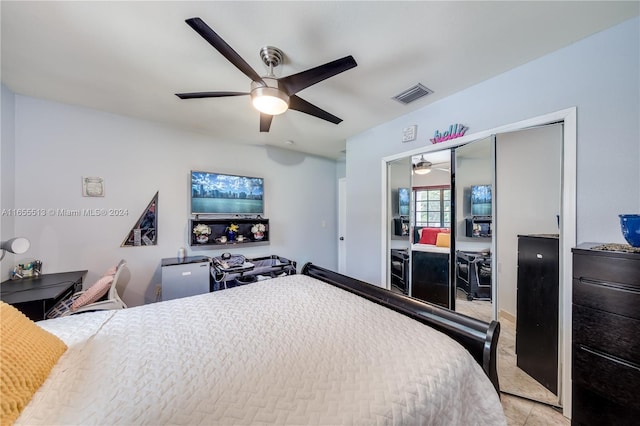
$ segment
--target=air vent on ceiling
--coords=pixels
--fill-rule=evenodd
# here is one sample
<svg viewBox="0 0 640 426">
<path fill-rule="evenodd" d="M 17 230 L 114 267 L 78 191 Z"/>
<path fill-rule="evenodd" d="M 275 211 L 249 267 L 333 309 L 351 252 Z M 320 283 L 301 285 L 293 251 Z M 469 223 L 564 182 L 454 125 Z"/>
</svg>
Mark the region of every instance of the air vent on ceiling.
<svg viewBox="0 0 640 426">
<path fill-rule="evenodd" d="M 418 84 L 391 98 L 403 104 L 408 104 L 412 102 L 434 92 L 421 84 L 419 82 Z"/>
</svg>

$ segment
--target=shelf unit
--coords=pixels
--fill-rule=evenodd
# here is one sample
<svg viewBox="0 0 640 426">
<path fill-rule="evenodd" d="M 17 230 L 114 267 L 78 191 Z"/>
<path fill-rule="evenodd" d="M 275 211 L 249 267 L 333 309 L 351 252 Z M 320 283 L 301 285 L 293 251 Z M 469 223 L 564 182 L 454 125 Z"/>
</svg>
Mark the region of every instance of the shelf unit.
<svg viewBox="0 0 640 426">
<path fill-rule="evenodd" d="M 465 218 L 465 233 L 466 237 L 475 238 L 492 238 L 492 216 L 473 216 Z"/>
<path fill-rule="evenodd" d="M 215 246 L 219 247 L 232 246 L 241 246 L 264 245 L 269 244 L 269 219 L 263 218 L 195 218 L 190 220 L 189 237 L 189 244 L 194 247 L 201 246 Z M 204 224 L 210 227 L 212 231 L 207 242 L 203 243 L 198 242 L 194 233 L 193 235 L 193 228 L 199 224 Z M 232 223 L 239 226 L 238 236 L 244 236 L 244 241 L 227 241 L 223 243 L 218 240 L 221 236 L 227 236 L 227 229 Z M 256 224 L 263 224 L 265 227 L 264 237 L 261 239 L 256 239 L 250 229 Z"/>
</svg>

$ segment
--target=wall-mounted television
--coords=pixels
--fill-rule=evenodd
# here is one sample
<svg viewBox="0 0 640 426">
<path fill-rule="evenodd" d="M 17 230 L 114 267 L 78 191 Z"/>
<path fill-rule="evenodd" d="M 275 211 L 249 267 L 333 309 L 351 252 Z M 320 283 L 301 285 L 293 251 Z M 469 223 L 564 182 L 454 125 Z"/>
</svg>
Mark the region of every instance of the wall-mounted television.
<svg viewBox="0 0 640 426">
<path fill-rule="evenodd" d="M 409 188 L 398 188 L 398 212 L 400 216 L 409 216 L 410 197 L 410 193 Z"/>
<path fill-rule="evenodd" d="M 492 194 L 491 185 L 472 185 L 471 188 L 471 216 L 492 216 Z"/>
<path fill-rule="evenodd" d="M 191 214 L 212 214 L 241 215 L 264 215 L 264 178 L 195 171 L 191 171 Z"/>
</svg>

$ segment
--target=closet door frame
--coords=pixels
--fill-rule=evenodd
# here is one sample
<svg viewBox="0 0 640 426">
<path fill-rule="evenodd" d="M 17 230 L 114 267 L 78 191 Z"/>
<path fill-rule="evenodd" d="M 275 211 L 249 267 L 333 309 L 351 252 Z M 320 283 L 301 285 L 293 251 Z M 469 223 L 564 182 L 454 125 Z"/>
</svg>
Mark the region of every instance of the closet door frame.
<svg viewBox="0 0 640 426">
<path fill-rule="evenodd" d="M 381 259 L 387 259 L 388 246 L 387 219 L 388 204 L 387 195 L 387 163 L 404 157 L 448 149 L 497 134 L 522 130 L 532 127 L 561 122 L 563 123 L 562 180 L 562 188 L 560 232 L 560 298 L 562 310 L 561 321 L 562 344 L 560 349 L 562 364 L 562 388 L 560 392 L 564 416 L 571 418 L 571 335 L 572 313 L 570 308 L 572 297 L 572 274 L 571 249 L 576 245 L 577 233 L 576 213 L 577 149 L 577 107 L 565 109 L 468 135 L 442 143 L 423 146 L 382 158 L 380 162 L 382 182 L 380 237 L 381 237 Z M 386 282 L 388 271 L 388 262 L 381 262 L 380 271 L 380 282 Z"/>
</svg>

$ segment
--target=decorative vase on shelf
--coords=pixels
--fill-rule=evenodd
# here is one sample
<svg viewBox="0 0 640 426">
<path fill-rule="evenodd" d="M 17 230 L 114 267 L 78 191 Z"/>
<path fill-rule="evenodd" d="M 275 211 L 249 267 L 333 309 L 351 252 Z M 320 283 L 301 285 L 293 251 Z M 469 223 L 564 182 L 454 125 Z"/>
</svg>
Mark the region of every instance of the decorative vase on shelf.
<svg viewBox="0 0 640 426">
<path fill-rule="evenodd" d="M 197 242 L 201 244 L 207 243 L 209 239 L 209 235 L 205 234 L 199 234 L 201 235 L 197 235 L 196 238 Z"/>
<path fill-rule="evenodd" d="M 229 242 L 231 242 L 235 241 L 236 237 L 236 232 L 229 230 L 227 233 L 227 238 Z"/>
<path fill-rule="evenodd" d="M 254 234 L 254 239 L 257 240 L 262 240 L 264 237 L 264 233 L 260 231 L 255 233 Z"/>
</svg>

